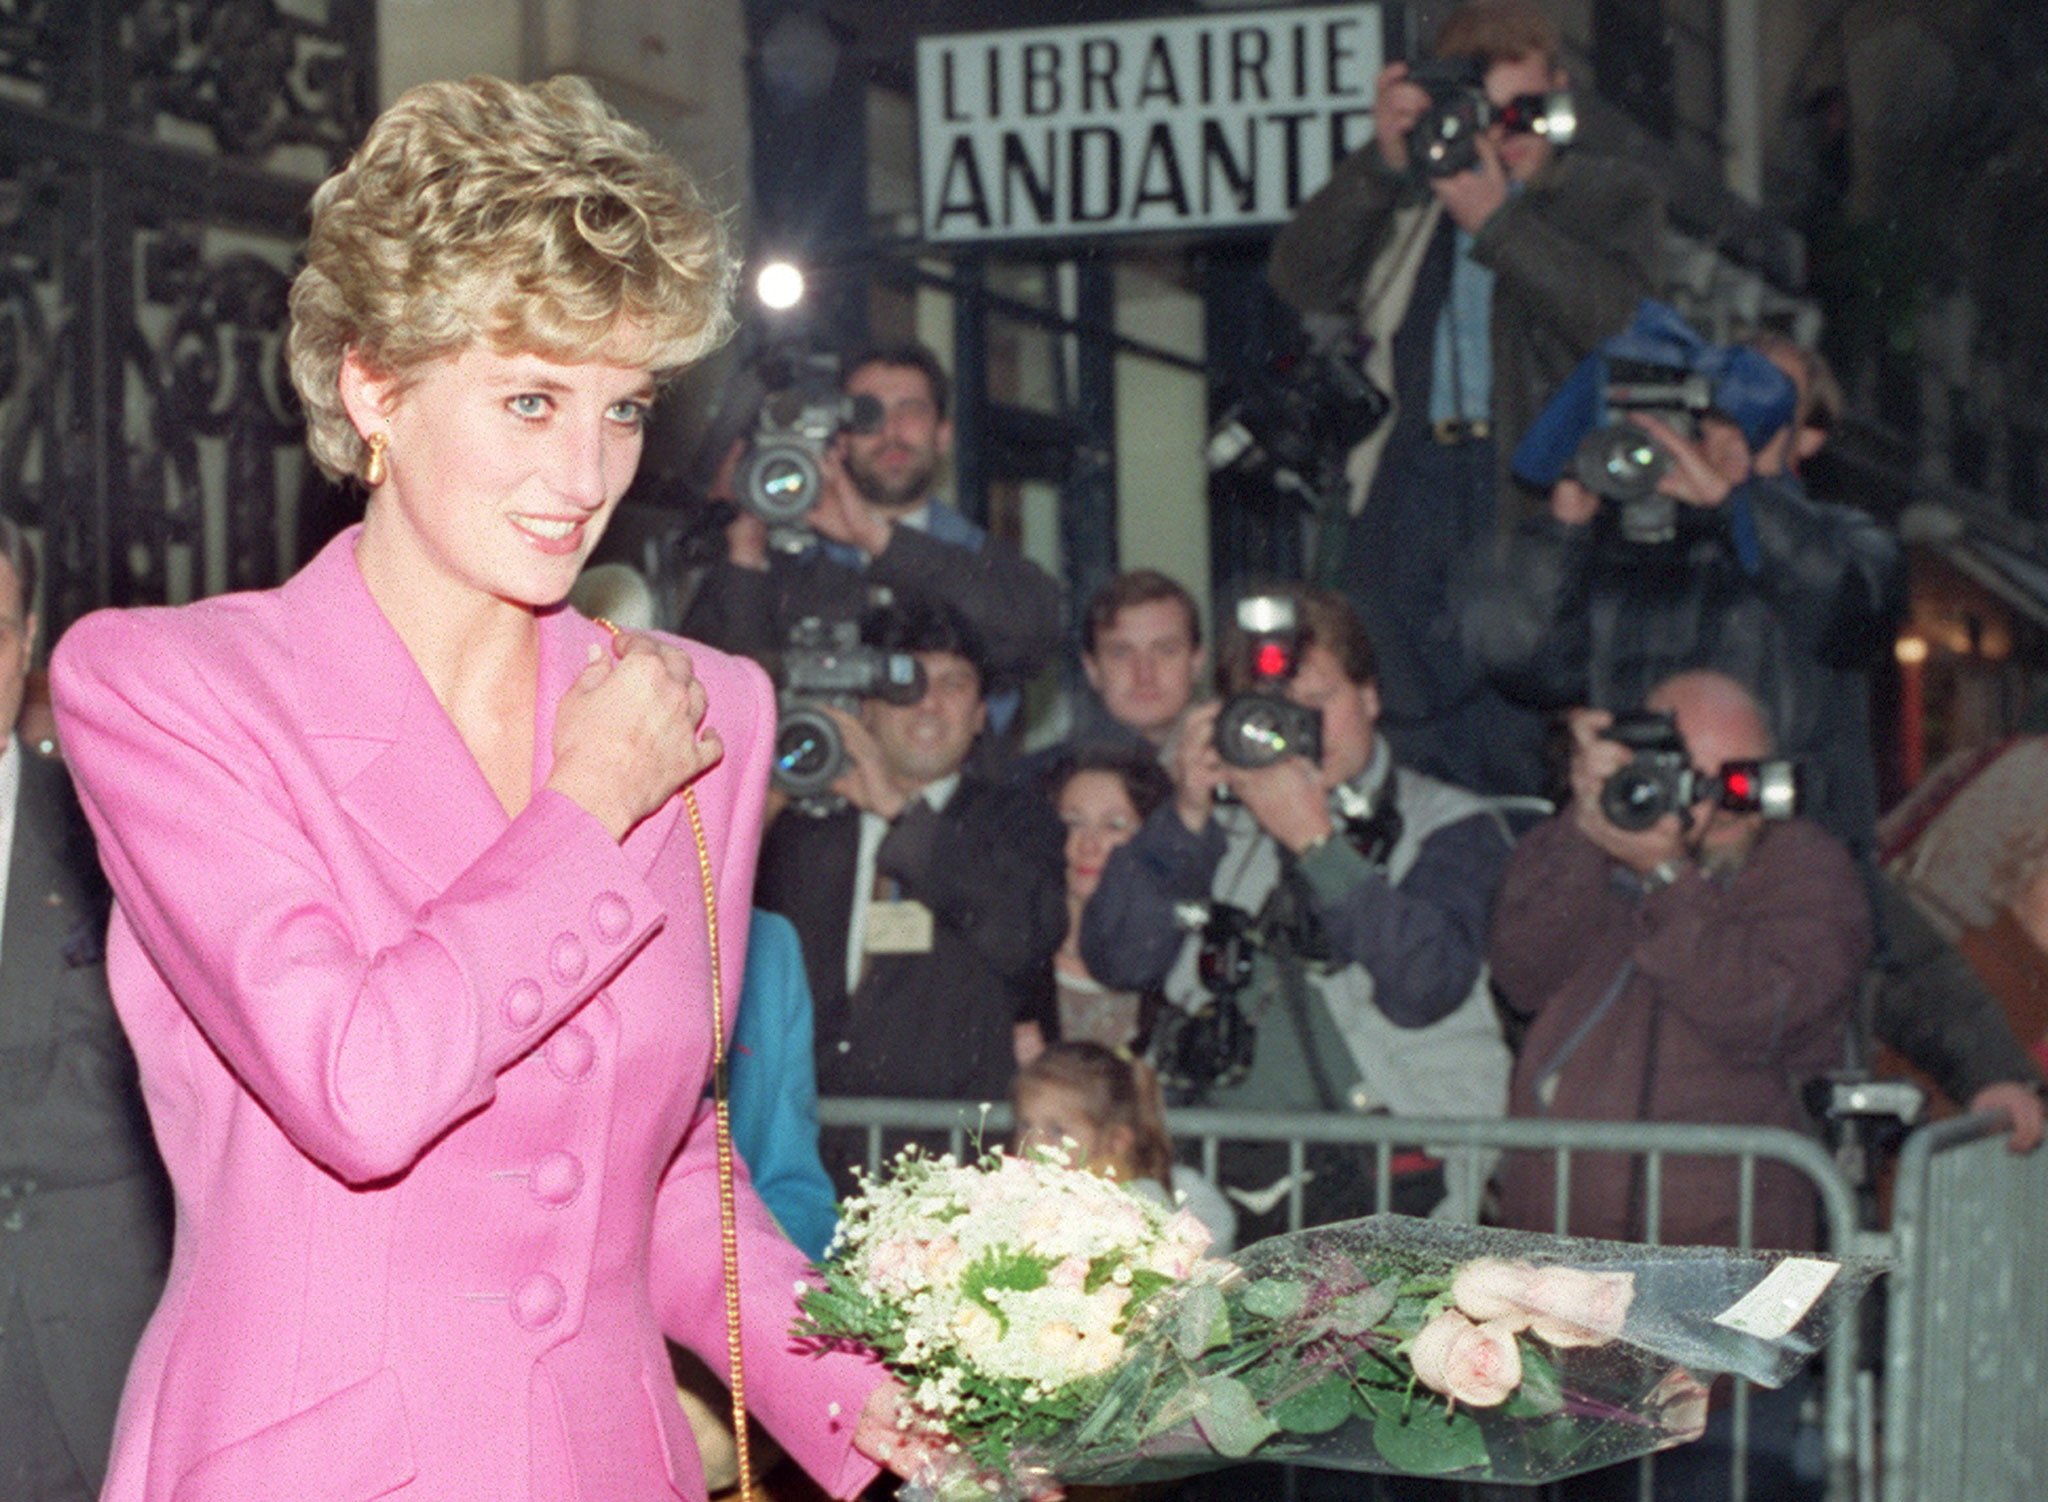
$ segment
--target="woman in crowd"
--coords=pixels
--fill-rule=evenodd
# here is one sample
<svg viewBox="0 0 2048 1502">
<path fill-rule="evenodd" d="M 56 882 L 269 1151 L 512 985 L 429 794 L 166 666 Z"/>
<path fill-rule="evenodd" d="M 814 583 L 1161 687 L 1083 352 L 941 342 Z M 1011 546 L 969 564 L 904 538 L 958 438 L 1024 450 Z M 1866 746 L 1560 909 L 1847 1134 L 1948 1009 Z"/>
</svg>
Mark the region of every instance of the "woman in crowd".
<svg viewBox="0 0 2048 1502">
<path fill-rule="evenodd" d="M 732 1025 L 775 704 L 758 669 L 648 633 L 619 636 L 559 605 L 636 470 L 655 386 L 724 337 L 732 268 L 719 223 L 672 164 L 574 79 L 527 87 L 478 78 L 409 91 L 316 195 L 305 265 L 292 290 L 291 368 L 317 463 L 368 490 L 366 515 L 280 590 L 87 618 L 61 644 L 53 671 L 58 719 L 118 899 L 108 965 L 178 1204 L 170 1283 L 129 1375 L 107 1495 L 115 1500 L 629 1498 L 704 1495 L 697 1459 L 673 1393 L 663 1331 L 727 1369 L 717 1158 L 705 1090 L 713 1053 L 713 976 Z M 747 1391 L 773 1434 L 836 1496 L 859 1492 L 894 1443 L 895 1388 L 866 1362 L 793 1353 L 787 1335 L 805 1265 L 741 1182 L 736 1216 Z"/>
<path fill-rule="evenodd" d="M 1186 1206 L 1211 1232 L 1213 1254 L 1224 1255 L 1234 1248 L 1237 1217 L 1220 1191 L 1197 1170 L 1175 1163 L 1158 1082 L 1149 1066 L 1125 1052 L 1094 1043 L 1065 1041 L 1049 1046 L 1019 1072 L 1012 1085 L 1015 1150 L 1066 1143 L 1083 1165 L 1164 1204 Z"/>
<path fill-rule="evenodd" d="M 1054 765 L 1046 783 L 1065 832 L 1065 878 L 1068 918 L 1066 937 L 1054 960 L 1061 1039 L 1094 1042 L 1112 1048 L 1139 1048 L 1150 1019 L 1140 994 L 1107 990 L 1090 975 L 1078 949 L 1082 911 L 1097 885 L 1110 853 L 1133 837 L 1144 820 L 1172 794 L 1172 781 L 1151 755 L 1136 749 L 1098 748 L 1082 750 Z"/>
</svg>

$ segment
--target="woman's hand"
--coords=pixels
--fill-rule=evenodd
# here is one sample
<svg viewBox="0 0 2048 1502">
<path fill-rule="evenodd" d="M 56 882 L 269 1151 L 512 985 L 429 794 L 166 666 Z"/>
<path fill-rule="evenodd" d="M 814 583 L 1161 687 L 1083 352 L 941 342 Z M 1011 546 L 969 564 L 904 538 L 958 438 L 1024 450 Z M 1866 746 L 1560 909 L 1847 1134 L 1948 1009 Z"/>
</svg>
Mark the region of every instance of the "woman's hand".
<svg viewBox="0 0 2048 1502">
<path fill-rule="evenodd" d="M 611 653 L 593 646 L 593 657 L 557 707 L 554 729 L 554 763 L 546 785 L 579 803 L 618 840 L 688 783 L 717 763 L 724 749 L 716 731 L 705 725 L 706 695 L 684 650 L 650 636 L 628 632 L 616 638 Z"/>
<path fill-rule="evenodd" d="M 892 1377 L 872 1392 L 856 1424 L 853 1445 L 864 1455 L 908 1481 L 925 1468 L 964 1468 L 968 1463 L 961 1454 L 946 1449 L 944 1441 L 911 1428 L 904 1410 L 905 1387 Z M 1044 1480 L 1034 1483 L 1030 1495 L 1034 1502 L 1059 1502 L 1064 1494 L 1055 1482 Z"/>
<path fill-rule="evenodd" d="M 912 1479 L 924 1465 L 941 1463 L 946 1453 L 940 1443 L 928 1435 L 911 1430 L 904 1408 L 906 1390 L 901 1382 L 891 1377 L 870 1394 L 856 1425 L 853 1443 L 856 1450 L 904 1479 Z"/>
</svg>

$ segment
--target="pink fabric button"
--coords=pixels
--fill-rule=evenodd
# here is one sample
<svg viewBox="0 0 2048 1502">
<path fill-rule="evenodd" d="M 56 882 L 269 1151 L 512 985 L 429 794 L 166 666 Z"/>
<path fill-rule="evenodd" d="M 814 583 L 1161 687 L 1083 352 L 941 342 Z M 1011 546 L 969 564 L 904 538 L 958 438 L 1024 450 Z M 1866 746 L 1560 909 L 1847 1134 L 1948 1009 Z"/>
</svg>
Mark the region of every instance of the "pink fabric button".
<svg viewBox="0 0 2048 1502">
<path fill-rule="evenodd" d="M 514 1322 L 526 1330 L 540 1330 L 554 1323 L 561 1315 L 566 1304 L 566 1292 L 558 1279 L 548 1273 L 535 1273 L 521 1281 L 511 1294 L 511 1311 Z"/>
<path fill-rule="evenodd" d="M 608 943 L 617 943 L 625 937 L 631 927 L 632 917 L 630 905 L 617 893 L 605 892 L 593 900 L 591 912 L 591 923 L 598 936 Z"/>
<path fill-rule="evenodd" d="M 524 979 L 514 983 L 506 992 L 501 1005 L 504 1017 L 513 1027 L 524 1028 L 532 1026 L 542 1015 L 544 1004 L 543 993 L 536 982 Z"/>
<path fill-rule="evenodd" d="M 574 1200 L 582 1185 L 584 1176 L 582 1164 L 576 1156 L 564 1151 L 547 1153 L 535 1163 L 529 1174 L 529 1188 L 537 1200 L 553 1208 L 565 1205 Z"/>
<path fill-rule="evenodd" d="M 587 956 L 584 944 L 574 933 L 563 933 L 555 940 L 550 950 L 549 960 L 551 972 L 558 981 L 566 985 L 579 981 L 587 967 Z"/>
<path fill-rule="evenodd" d="M 588 1031 L 578 1024 L 571 1023 L 556 1032 L 546 1045 L 545 1054 L 549 1066 L 557 1076 L 565 1081 L 573 1082 L 586 1076 L 594 1065 L 596 1049 L 594 1041 Z"/>
</svg>

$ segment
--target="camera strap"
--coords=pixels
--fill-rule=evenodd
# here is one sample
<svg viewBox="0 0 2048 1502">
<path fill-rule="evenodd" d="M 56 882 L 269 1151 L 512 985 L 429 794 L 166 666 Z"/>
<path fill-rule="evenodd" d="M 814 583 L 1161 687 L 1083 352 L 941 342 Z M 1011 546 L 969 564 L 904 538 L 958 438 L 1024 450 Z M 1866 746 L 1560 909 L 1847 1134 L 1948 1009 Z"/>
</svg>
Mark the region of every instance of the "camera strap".
<svg viewBox="0 0 2048 1502">
<path fill-rule="evenodd" d="M 1396 800 L 1396 774 L 1390 766 L 1369 811 L 1362 815 L 1344 813 L 1340 815 L 1340 829 L 1346 841 L 1384 877 L 1405 828 Z"/>
</svg>

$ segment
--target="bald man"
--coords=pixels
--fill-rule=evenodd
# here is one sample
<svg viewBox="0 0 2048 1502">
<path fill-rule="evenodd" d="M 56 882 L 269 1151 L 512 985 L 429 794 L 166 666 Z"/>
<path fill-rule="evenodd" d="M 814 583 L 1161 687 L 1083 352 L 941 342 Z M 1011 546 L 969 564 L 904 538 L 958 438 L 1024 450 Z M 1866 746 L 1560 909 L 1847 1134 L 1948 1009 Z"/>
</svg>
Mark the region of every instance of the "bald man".
<svg viewBox="0 0 2048 1502">
<path fill-rule="evenodd" d="M 1600 790 L 1633 753 L 1607 736 L 1613 718 L 1602 710 L 1573 713 L 1572 801 L 1562 813 L 1529 833 L 1514 853 L 1495 911 L 1489 956 L 1496 987 L 1510 1008 L 1529 1020 L 1511 1085 L 1511 1113 L 1584 1119 L 1773 1125 L 1810 1133 L 1799 1087 L 1839 1063 L 1854 990 L 1871 946 L 1865 886 L 1847 850 L 1816 823 L 1725 811 L 1704 798 L 1638 832 L 1616 827 L 1600 808 Z M 1715 775 L 1727 761 L 1770 756 L 1773 742 L 1758 704 L 1733 678 L 1697 670 L 1665 679 L 1646 696 L 1646 707 L 1671 712 L 1694 769 Z M 1751 1394 L 1746 1495 L 1795 1502 L 1819 1498 L 1822 1481 L 1799 1442 L 1806 1381 Z M 1738 1234 L 1738 1175 L 1732 1159 L 1675 1157 L 1664 1161 L 1660 1241 L 1733 1246 Z M 1572 1156 L 1567 1227 L 1574 1234 L 1640 1240 L 1648 1233 L 1643 1162 L 1623 1155 L 1580 1153 Z M 1711 1411 L 1705 1437 L 1657 1458 L 1658 1496 L 1712 1502 L 1732 1495 L 1733 1435 L 1728 1408 Z M 1804 1250 L 1817 1245 L 1815 1194 L 1804 1178 L 1768 1162 L 1756 1167 L 1753 1245 Z M 1501 1169 L 1501 1223 L 1544 1231 L 1556 1227 L 1554 1163 L 1548 1154 L 1508 1154 Z M 1563 1502 L 1620 1502 L 1638 1495 L 1634 1466 L 1592 1471 L 1560 1485 Z"/>
<path fill-rule="evenodd" d="M 1799 1084 L 1839 1064 L 1855 984 L 1870 951 L 1870 922 L 1862 882 L 1847 851 L 1814 823 L 1729 812 L 1704 799 L 1637 832 L 1616 827 L 1600 808 L 1600 789 L 1633 753 L 1607 736 L 1610 714 L 1575 711 L 1571 804 L 1524 838 L 1514 855 L 1495 911 L 1489 953 L 1498 992 L 1529 1023 L 1511 1086 L 1511 1113 L 1589 1119 L 1768 1124 L 1809 1131 Z M 1695 770 L 1716 775 L 1726 761 L 1770 756 L 1773 745 L 1758 704 L 1738 683 L 1720 674 L 1693 671 L 1667 679 L 1648 696 L 1646 707 L 1671 712 Z M 1733 1165 L 1700 1158 L 1666 1163 L 1661 1240 L 1731 1245 L 1736 1241 L 1737 1189 Z M 1569 1229 L 1576 1234 L 1639 1240 L 1646 1233 L 1640 1163 L 1585 1154 L 1573 1160 Z M 1791 1174 L 1759 1170 L 1754 1240 L 1764 1247 L 1812 1248 L 1817 1233 L 1813 1195 Z M 1547 1230 L 1554 1225 L 1550 1160 L 1526 1153 L 1509 1158 L 1502 1178 L 1504 1223 Z"/>
</svg>

